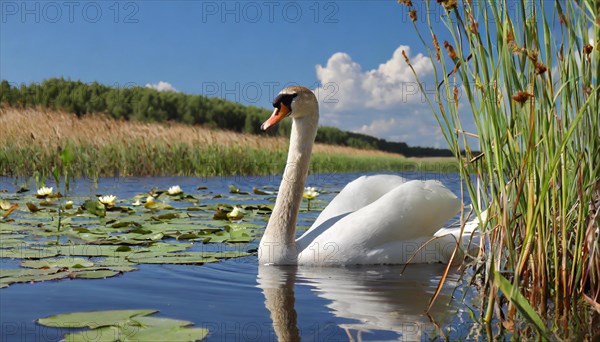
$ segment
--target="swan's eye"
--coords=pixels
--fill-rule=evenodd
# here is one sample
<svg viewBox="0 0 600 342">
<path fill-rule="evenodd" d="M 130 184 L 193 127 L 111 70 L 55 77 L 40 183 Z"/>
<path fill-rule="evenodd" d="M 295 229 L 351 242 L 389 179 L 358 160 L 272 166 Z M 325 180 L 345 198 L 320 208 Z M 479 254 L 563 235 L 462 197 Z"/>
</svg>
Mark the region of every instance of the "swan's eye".
<svg viewBox="0 0 600 342">
<path fill-rule="evenodd" d="M 298 95 L 295 93 L 291 94 L 280 94 L 274 99 L 273 103 L 273 107 L 281 109 L 281 104 L 283 104 L 286 108 L 291 109 L 291 106 L 293 99 Z"/>
</svg>

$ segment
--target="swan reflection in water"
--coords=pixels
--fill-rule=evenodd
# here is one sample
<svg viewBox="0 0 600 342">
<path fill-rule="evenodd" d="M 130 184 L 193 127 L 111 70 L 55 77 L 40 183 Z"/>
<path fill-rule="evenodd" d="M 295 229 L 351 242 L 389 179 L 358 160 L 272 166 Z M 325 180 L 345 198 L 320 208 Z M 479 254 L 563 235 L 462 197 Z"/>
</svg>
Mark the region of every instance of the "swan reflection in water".
<svg viewBox="0 0 600 342">
<path fill-rule="evenodd" d="M 265 304 L 270 313 L 274 329 L 279 341 L 299 341 L 301 337 L 305 340 L 326 340 L 326 336 L 319 336 L 315 330 L 301 331 L 298 326 L 298 321 L 305 322 L 310 321 L 311 317 L 302 317 L 302 309 L 297 310 L 295 303 L 295 286 L 309 286 L 317 296 L 330 302 L 327 306 L 335 317 L 356 321 L 351 323 L 338 324 L 339 328 L 344 330 L 349 340 L 356 341 L 367 339 L 369 331 L 380 331 L 391 332 L 395 334 L 393 338 L 405 341 L 419 341 L 440 335 L 435 323 L 425 313 L 445 266 L 439 263 L 429 265 L 411 265 L 401 274 L 404 266 L 313 267 L 291 266 L 259 266 L 257 282 L 265 297 Z M 448 306 L 452 290 L 458 278 L 457 274 L 450 274 L 447 280 L 447 284 L 429 314 L 435 322 L 443 324 L 451 321 L 456 310 Z"/>
</svg>

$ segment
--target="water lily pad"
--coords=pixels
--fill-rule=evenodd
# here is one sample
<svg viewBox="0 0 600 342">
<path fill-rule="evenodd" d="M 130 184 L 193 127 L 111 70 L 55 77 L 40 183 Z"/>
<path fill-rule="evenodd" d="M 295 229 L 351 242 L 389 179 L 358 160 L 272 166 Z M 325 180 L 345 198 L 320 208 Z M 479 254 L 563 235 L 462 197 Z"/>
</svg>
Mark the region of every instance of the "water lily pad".
<svg viewBox="0 0 600 342">
<path fill-rule="evenodd" d="M 24 193 L 30 191 L 30 189 L 24 186 L 21 186 L 16 192 L 17 194 Z"/>
<path fill-rule="evenodd" d="M 136 255 L 127 258 L 132 262 L 143 264 L 200 264 L 218 262 L 218 259 L 211 256 L 206 256 L 206 257 L 201 254 L 193 254 L 189 255 L 174 255 L 152 256 L 144 256 Z"/>
<path fill-rule="evenodd" d="M 17 249 L 0 249 L 0 258 L 23 259 L 40 259 L 58 256 L 60 253 L 44 249 L 31 249 L 19 248 Z"/>
<path fill-rule="evenodd" d="M 94 279 L 99 279 L 112 277 L 122 273 L 114 270 L 98 270 L 96 271 L 85 271 L 77 272 L 73 274 L 75 278 Z"/>
<path fill-rule="evenodd" d="M 133 252 L 130 247 L 126 246 L 114 247 L 115 246 L 93 245 L 63 245 L 59 246 L 55 246 L 46 248 L 51 251 L 55 251 L 59 254 L 65 256 L 86 256 L 90 257 L 97 256 L 108 256 L 112 257 L 121 256 L 125 256 Z"/>
<path fill-rule="evenodd" d="M 191 247 L 192 246 L 191 244 L 183 243 L 171 243 L 157 242 L 159 243 L 155 243 L 147 248 L 148 253 L 149 252 L 160 253 L 166 253 L 183 251 Z"/>
<path fill-rule="evenodd" d="M 185 233 L 180 235 L 179 235 L 175 238 L 178 240 L 183 240 L 196 239 L 200 236 L 199 235 L 192 233 Z"/>
<path fill-rule="evenodd" d="M 201 241 L 205 243 L 221 243 L 226 241 L 230 238 L 230 234 L 226 232 L 222 231 L 218 231 L 220 232 L 216 232 L 209 234 L 203 235 L 202 237 L 195 239 L 191 239 L 191 241 Z"/>
<path fill-rule="evenodd" d="M 262 204 L 258 204 L 260 205 L 248 205 L 244 206 L 244 209 L 248 211 L 252 211 L 256 213 L 257 214 L 265 215 L 267 214 L 271 214 L 273 209 L 274 205 L 270 204 L 268 205 Z"/>
<path fill-rule="evenodd" d="M 112 228 L 121 228 L 128 227 L 132 226 L 138 228 L 139 228 L 143 226 L 139 223 L 134 221 L 119 221 L 121 222 L 116 222 L 112 224 L 111 225 Z"/>
<path fill-rule="evenodd" d="M 105 217 L 106 215 L 106 207 L 102 204 L 96 199 L 91 199 L 85 201 L 82 206 L 82 209 L 93 215 L 101 217 Z"/>
<path fill-rule="evenodd" d="M 0 248 L 3 249 L 19 247 L 19 248 L 23 248 L 31 244 L 30 242 L 22 240 L 16 239 L 4 239 L 0 238 Z"/>
<path fill-rule="evenodd" d="M 80 312 L 61 314 L 42 318 L 37 320 L 37 323 L 45 326 L 61 328 L 81 328 L 88 327 L 93 329 L 101 327 L 116 325 L 136 316 L 146 316 L 158 312 L 158 310 L 109 310 L 107 311 Z"/>
<path fill-rule="evenodd" d="M 90 330 L 86 330 L 81 332 L 75 333 L 70 333 L 65 335 L 63 341 L 76 342 L 88 342 L 92 341 L 99 342 L 107 342 L 124 341 L 123 336 L 128 336 L 127 334 L 123 333 L 119 327 L 115 326 L 108 326 Z M 133 334 L 130 331 L 129 334 Z"/>
<path fill-rule="evenodd" d="M 265 191 L 254 187 L 253 189 L 253 193 L 257 195 L 273 195 L 274 193 L 269 191 Z"/>
<path fill-rule="evenodd" d="M 239 194 L 241 192 L 240 188 L 237 187 L 233 185 L 229 185 L 229 192 L 233 194 Z"/>
<path fill-rule="evenodd" d="M 145 208 L 153 210 L 170 210 L 174 209 L 174 207 L 165 203 L 156 201 L 152 201 L 150 202 L 146 202 L 144 205 Z"/>
<path fill-rule="evenodd" d="M 30 202 L 27 202 L 26 205 L 29 210 L 33 213 L 35 213 L 41 210 L 41 209 L 34 204 Z"/>
<path fill-rule="evenodd" d="M 142 235 L 136 234 L 124 234 L 120 235 L 103 236 L 98 239 L 89 241 L 90 243 L 100 245 L 144 245 L 153 240 L 149 239 L 152 234 L 148 234 L 148 238 L 142 237 Z M 157 239 L 160 240 L 160 238 Z"/>
<path fill-rule="evenodd" d="M 195 341 L 203 339 L 208 335 L 208 329 L 202 328 L 186 328 L 193 323 L 189 322 L 165 318 L 160 318 L 141 316 L 136 316 L 127 321 L 119 322 L 118 325 L 107 326 L 92 330 L 75 333 L 67 334 L 63 340 L 68 341 L 119 341 L 123 342 L 134 341 Z"/>
<path fill-rule="evenodd" d="M 69 273 L 67 272 L 59 272 L 55 269 L 56 270 L 42 270 L 45 271 L 50 271 L 46 273 L 33 274 L 29 275 L 25 274 L 20 276 L 0 278 L 0 283 L 1 287 L 5 287 L 11 284 L 16 283 L 43 282 L 41 281 L 57 280 L 62 279 L 67 277 Z"/>
<path fill-rule="evenodd" d="M 248 243 L 254 241 L 254 238 L 250 235 L 244 232 L 233 232 L 230 234 L 230 238 L 225 242 L 230 243 Z"/>
<path fill-rule="evenodd" d="M 143 235 L 152 233 L 152 230 L 150 230 L 142 228 L 137 228 L 130 231 L 130 233 L 133 233 Z"/>
<path fill-rule="evenodd" d="M 6 222 L 2 222 L 2 224 L 0 224 L 0 233 L 3 234 L 9 234 L 15 232 L 31 229 L 31 227 L 24 226 L 19 224 L 19 225 L 13 222 L 10 223 Z"/>
<path fill-rule="evenodd" d="M 202 241 L 205 243 L 221 243 L 225 242 L 230 243 L 247 243 L 253 241 L 255 238 L 254 229 L 244 228 L 245 227 L 253 227 L 254 225 L 229 225 L 225 227 L 225 231 L 214 232 L 214 233 L 204 235 L 197 239 L 193 239 L 192 241 Z"/>
<path fill-rule="evenodd" d="M 205 257 L 206 256 L 212 256 L 218 259 L 229 259 L 233 258 L 244 257 L 252 255 L 251 253 L 240 251 L 223 251 L 221 252 L 204 252 Z"/>
<path fill-rule="evenodd" d="M 168 220 L 175 219 L 173 218 L 177 218 L 180 216 L 176 213 L 164 213 L 166 214 L 162 214 L 155 217 L 156 216 L 150 217 L 153 219 L 157 221 Z"/>
<path fill-rule="evenodd" d="M 144 316 L 138 316 L 140 317 L 135 317 L 131 319 L 132 323 L 138 323 L 142 327 L 173 328 L 177 328 L 189 326 L 193 325 L 193 323 L 189 321 L 158 317 Z"/>
<path fill-rule="evenodd" d="M 94 266 L 93 262 L 86 259 L 80 258 L 53 258 L 55 259 L 31 260 L 23 261 L 21 264 L 22 267 L 42 269 L 40 268 L 84 268 Z"/>
<path fill-rule="evenodd" d="M 6 277 L 16 278 L 26 276 L 39 276 L 52 274 L 57 272 L 59 270 L 53 269 L 28 269 L 18 268 L 16 269 L 0 269 L 0 278 L 8 278 Z"/>
<path fill-rule="evenodd" d="M 156 233 L 153 233 L 135 236 L 132 238 L 135 240 L 147 240 L 156 241 L 160 240 L 164 237 L 164 233 L 160 232 Z"/>
<path fill-rule="evenodd" d="M 119 206 L 108 206 L 107 208 L 106 206 L 106 211 L 111 212 L 117 212 L 126 213 L 134 211 L 133 209 L 127 207 Z"/>
<path fill-rule="evenodd" d="M 172 328 L 168 329 L 164 328 L 148 328 L 146 329 L 141 329 L 134 334 L 129 338 L 124 339 L 121 341 L 168 341 L 172 342 L 189 341 L 196 341 L 204 339 L 208 334 L 208 329 L 202 328 Z"/>
<path fill-rule="evenodd" d="M 129 261 L 124 257 L 109 257 L 96 261 L 95 262 L 96 266 L 103 267 L 108 267 L 112 269 L 119 269 L 119 270 L 127 267 L 130 268 L 134 268 L 130 266 L 136 265 L 136 264 Z"/>
</svg>

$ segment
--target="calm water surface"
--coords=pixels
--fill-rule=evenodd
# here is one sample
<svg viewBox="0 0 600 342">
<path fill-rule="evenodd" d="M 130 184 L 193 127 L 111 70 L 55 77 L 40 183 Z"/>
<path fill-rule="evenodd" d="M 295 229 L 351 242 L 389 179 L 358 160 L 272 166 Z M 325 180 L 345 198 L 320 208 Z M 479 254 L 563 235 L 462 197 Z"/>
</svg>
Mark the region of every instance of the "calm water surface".
<svg viewBox="0 0 600 342">
<path fill-rule="evenodd" d="M 444 269 L 443 265 L 411 265 L 401 275 L 402 266 L 375 266 L 327 268 L 301 267 L 258 267 L 256 257 L 252 256 L 198 266 L 160 265 L 139 265 L 141 270 L 102 280 L 73 280 L 51 281 L 33 284 L 15 284 L 0 290 L 0 341 L 59 341 L 67 331 L 35 325 L 35 319 L 65 312 L 125 309 L 158 309 L 160 316 L 191 321 L 197 326 L 210 329 L 209 341 L 268 341 L 301 339 L 306 341 L 389 340 L 429 340 L 440 335 L 439 326 L 452 337 L 459 338 L 468 334 L 467 316 L 455 301 L 451 301 L 452 290 L 449 285 L 428 317 L 425 313 L 428 302 Z M 222 177 L 206 178 L 184 177 L 154 177 L 150 178 L 107 178 L 99 180 L 97 190 L 90 181 L 78 180 L 72 190 L 77 194 L 110 193 L 124 199 L 154 187 L 164 188 L 178 183 L 188 193 L 194 194 L 197 186 L 206 186 L 213 193 L 227 193 L 230 183 L 248 191 L 253 187 L 278 186 L 280 177 Z M 326 203 L 348 182 L 361 174 L 310 175 L 307 184 L 333 193 L 320 195 L 319 199 Z M 459 176 L 424 173 L 405 173 L 401 175 L 411 179 L 438 179 L 459 195 Z M 14 190 L 23 180 L 4 180 L 0 182 L 0 189 Z M 300 224 L 310 225 L 318 212 L 301 213 Z M 16 260 L 0 259 L 0 268 L 13 268 L 19 266 Z M 255 242 L 237 247 L 245 251 L 256 246 Z M 450 274 L 451 283 L 458 281 L 457 274 Z"/>
</svg>

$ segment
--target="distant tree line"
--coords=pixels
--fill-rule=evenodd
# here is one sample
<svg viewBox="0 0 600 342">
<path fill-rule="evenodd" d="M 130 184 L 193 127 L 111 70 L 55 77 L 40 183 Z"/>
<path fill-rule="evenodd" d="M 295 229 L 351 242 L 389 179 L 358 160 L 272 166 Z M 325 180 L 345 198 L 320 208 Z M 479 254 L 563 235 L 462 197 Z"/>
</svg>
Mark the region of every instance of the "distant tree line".
<svg viewBox="0 0 600 342">
<path fill-rule="evenodd" d="M 260 129 L 260 124 L 271 114 L 267 109 L 251 106 L 247 106 L 220 98 L 186 94 L 170 91 L 158 91 L 154 89 L 140 86 L 119 88 L 103 85 L 96 82 L 86 83 L 58 78 L 44 80 L 41 84 L 34 83 L 14 86 L 5 80 L 0 82 L 0 104 L 20 108 L 33 107 L 37 106 L 74 113 L 80 116 L 90 113 L 104 113 L 116 119 L 134 120 L 149 122 L 173 121 L 254 134 L 264 134 Z M 431 148 L 411 147 L 401 142 L 390 142 L 367 135 L 349 132 L 332 127 L 319 127 L 316 142 L 367 149 L 373 149 L 402 154 L 406 156 L 452 156 L 451 151 Z M 288 135 L 291 127 L 291 121 L 284 121 L 267 134 L 274 135 Z"/>
</svg>

